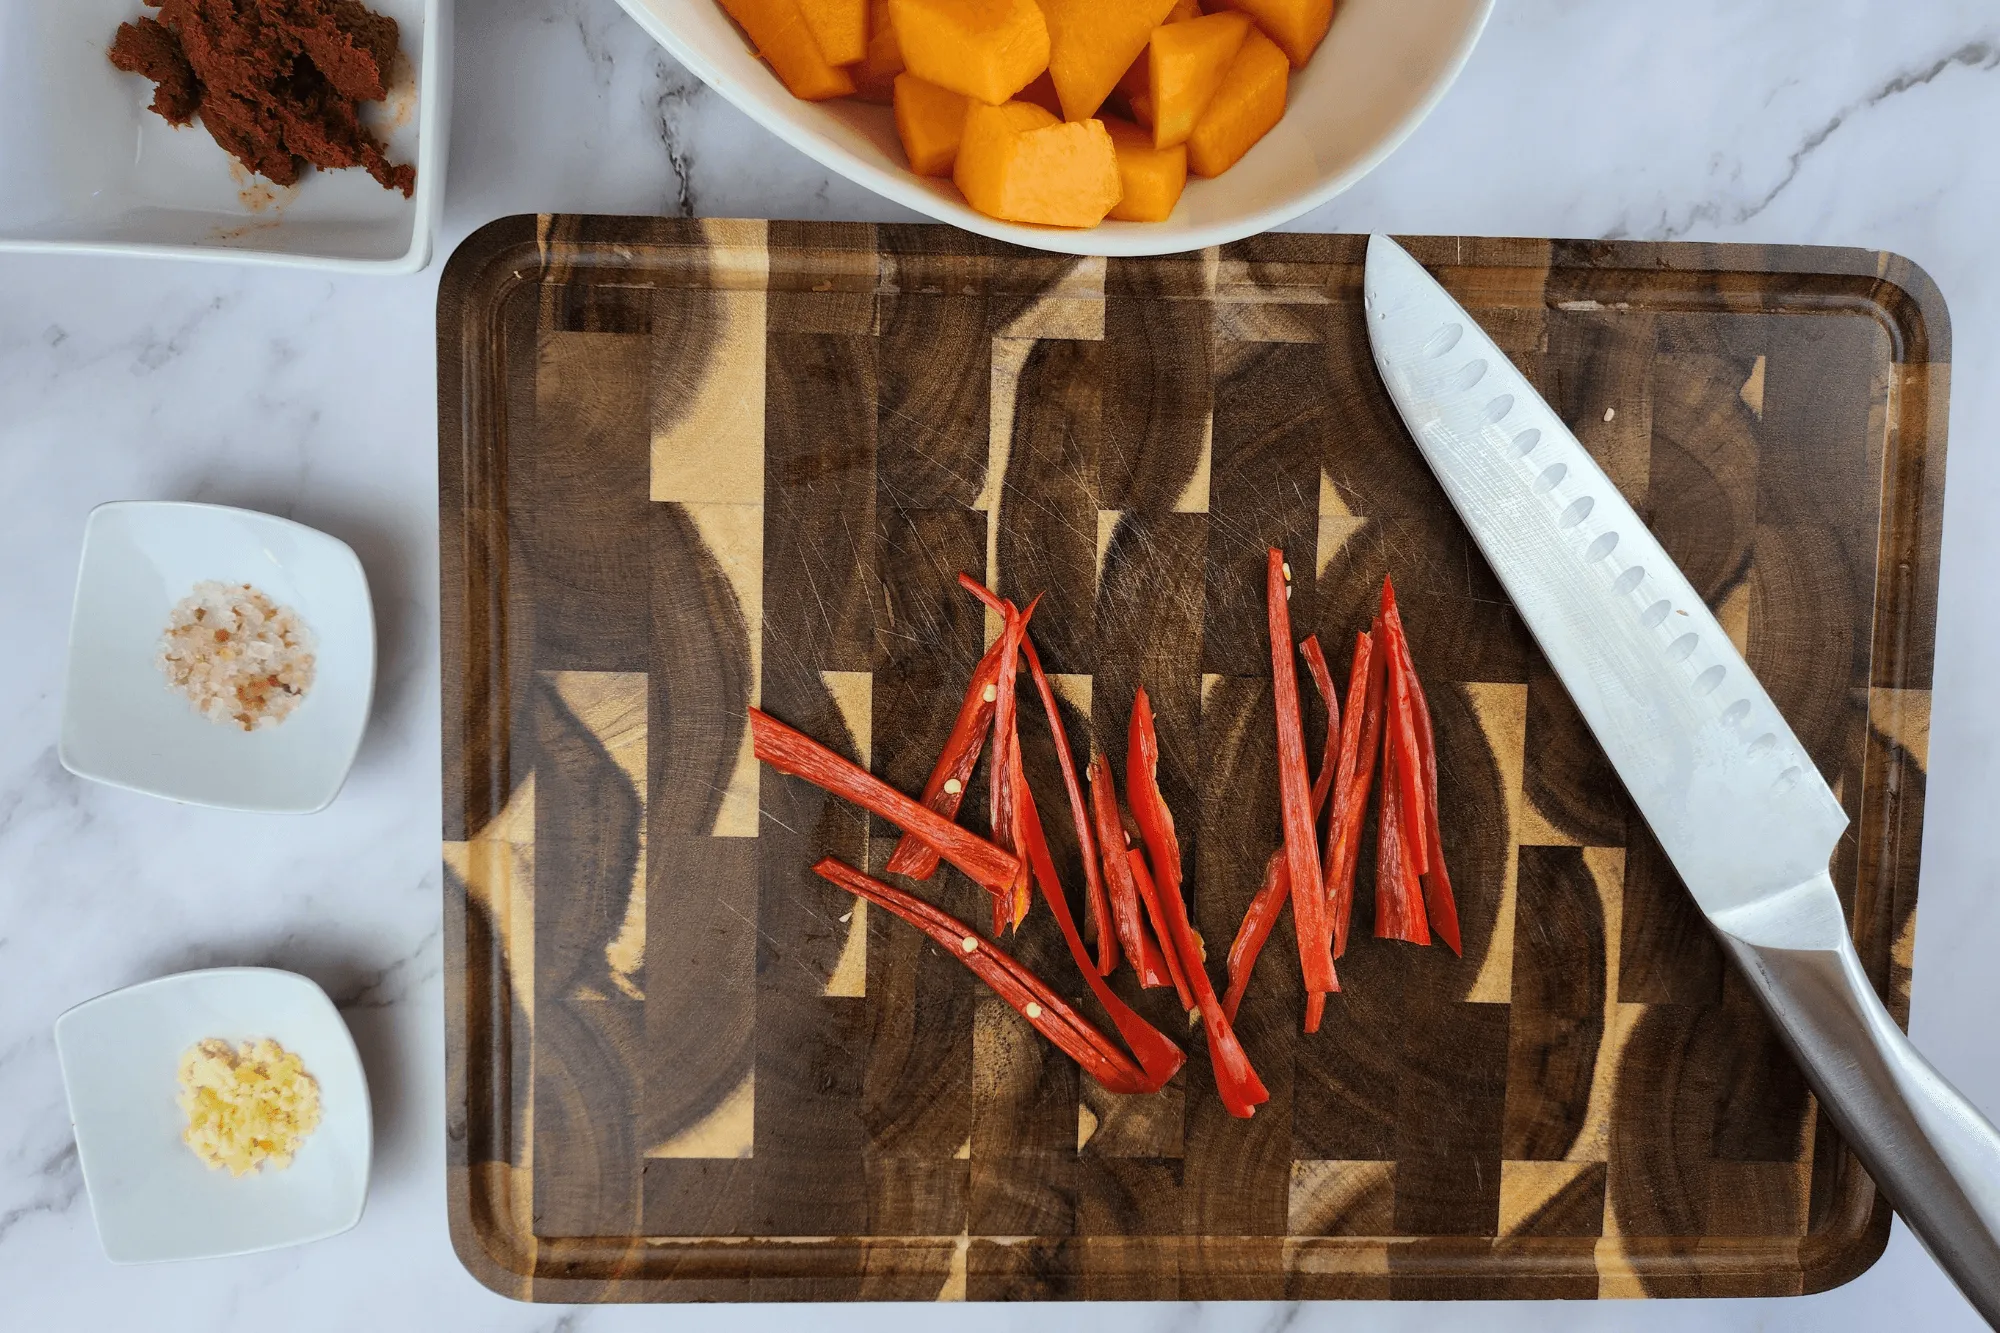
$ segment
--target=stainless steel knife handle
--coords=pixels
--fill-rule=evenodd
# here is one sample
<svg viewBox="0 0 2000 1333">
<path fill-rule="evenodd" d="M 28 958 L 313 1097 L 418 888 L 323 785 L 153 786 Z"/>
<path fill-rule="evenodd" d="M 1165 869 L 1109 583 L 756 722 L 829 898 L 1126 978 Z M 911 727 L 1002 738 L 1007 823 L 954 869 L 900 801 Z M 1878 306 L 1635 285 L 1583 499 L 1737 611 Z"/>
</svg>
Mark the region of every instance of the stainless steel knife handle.
<svg viewBox="0 0 2000 1333">
<path fill-rule="evenodd" d="M 1882 1191 L 1988 1324 L 2000 1329 L 2000 1131 L 1920 1055 L 1881 1003 L 1860 964 L 1829 877 L 1822 875 L 1787 894 L 1781 908 L 1718 924 L 1720 934 L 1790 1046 L 1828 1113 Z"/>
</svg>

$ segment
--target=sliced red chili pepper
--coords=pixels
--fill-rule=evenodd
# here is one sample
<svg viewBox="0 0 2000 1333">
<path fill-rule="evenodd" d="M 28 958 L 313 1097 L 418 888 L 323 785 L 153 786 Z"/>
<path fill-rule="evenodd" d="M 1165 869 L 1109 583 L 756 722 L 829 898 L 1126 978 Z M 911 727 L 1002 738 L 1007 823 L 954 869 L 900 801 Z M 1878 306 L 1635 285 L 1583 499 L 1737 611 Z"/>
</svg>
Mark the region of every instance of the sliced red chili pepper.
<svg viewBox="0 0 2000 1333">
<path fill-rule="evenodd" d="M 1411 844 L 1405 825 L 1408 813 L 1404 804 L 1403 757 L 1400 746 L 1385 745 L 1383 759 L 1383 791 L 1378 827 L 1377 873 L 1375 899 L 1375 935 L 1427 946 L 1430 939 L 1416 867 L 1411 858 Z"/>
<path fill-rule="evenodd" d="M 1020 645 L 1028 627 L 1028 619 L 1042 598 L 1037 596 L 1023 613 L 1009 601 L 1001 607 L 1006 628 L 1000 632 L 1000 674 L 993 685 L 999 698 L 994 701 L 994 737 L 988 794 L 992 799 L 993 841 L 1011 853 L 1020 854 L 1020 791 L 1027 785 L 1020 769 L 1020 727 L 1016 727 L 1018 708 L 1014 686 L 1020 665 Z M 1019 879 L 994 896 L 994 935 L 999 935 L 1007 924 L 1019 928 L 1033 900 L 1028 885 L 1028 866 L 1024 860 Z"/>
<path fill-rule="evenodd" d="M 1092 967 L 1087 948 L 1076 926 L 1050 854 L 1031 790 L 1023 783 L 1020 807 L 1023 841 L 1036 880 L 1080 972 L 1147 1073 L 1147 1083 L 1137 1091 L 1158 1091 L 1184 1063 L 1186 1057 L 1180 1048 L 1122 1002 Z"/>
<path fill-rule="evenodd" d="M 1127 858 L 1122 824 L 1119 818 L 1114 779 L 1108 758 L 1100 754 L 1093 760 L 1090 771 L 1090 799 L 1096 827 L 1096 845 L 1102 858 L 1103 877 L 1107 886 L 1115 929 L 1142 987 L 1153 988 L 1171 984 L 1171 975 L 1165 960 L 1144 921 L 1136 883 Z"/>
<path fill-rule="evenodd" d="M 1454 896 L 1445 862 L 1439 814 L 1437 753 L 1431 715 L 1423 688 L 1416 675 L 1405 638 L 1401 643 L 1401 666 L 1406 676 L 1413 707 L 1428 816 L 1430 862 L 1422 877 L 1431 929 L 1457 954 L 1463 956 Z"/>
<path fill-rule="evenodd" d="M 863 807 L 929 842 L 951 863 L 990 891 L 1005 890 L 1021 876 L 1020 859 L 918 803 L 828 748 L 753 706 L 749 711 L 755 757 L 779 771 L 797 777 Z"/>
<path fill-rule="evenodd" d="M 1395 746 L 1395 765 L 1400 797 L 1399 826 L 1408 843 L 1408 856 L 1414 867 L 1428 866 L 1427 804 L 1422 787 L 1422 773 L 1412 706 L 1409 697 L 1409 679 L 1401 665 L 1407 658 L 1407 646 L 1391 580 L 1385 577 L 1381 595 L 1380 615 L 1387 638 L 1389 707 L 1385 720 L 1389 730 L 1387 743 Z"/>
<path fill-rule="evenodd" d="M 1366 710 L 1366 695 L 1373 644 L 1369 634 L 1357 633 L 1347 691 L 1346 711 L 1343 716 L 1332 793 L 1332 805 L 1324 854 L 1323 887 L 1329 894 L 1345 855 L 1345 812 L 1354 790 L 1361 759 L 1361 736 Z M 1343 921 L 1337 917 L 1330 920 L 1337 958 L 1344 940 Z"/>
<path fill-rule="evenodd" d="M 1256 961 L 1282 910 L 1289 893 L 1289 877 L 1284 849 L 1280 848 L 1267 861 L 1263 882 L 1245 914 L 1227 957 L 1228 987 L 1222 1003 L 1226 1015 L 1234 1023 Z"/>
<path fill-rule="evenodd" d="M 1289 896 L 1290 882 L 1285 849 L 1281 848 L 1267 861 L 1265 878 L 1244 917 L 1228 957 L 1229 986 L 1224 998 L 1224 1010 L 1234 1022 L 1256 961 Z M 1299 644 L 1327 713 L 1327 731 L 1323 754 L 1312 792 L 1313 817 L 1316 822 L 1335 789 L 1343 728 L 1339 700 L 1324 653 L 1315 635 L 1309 635 Z M 1305 1031 L 1317 1032 L 1325 1006 L 1325 992 L 1308 992 Z M 1328 857 L 1332 856 L 1334 830 L 1330 826 L 1327 847 Z M 1358 713 L 1352 717 L 1357 729 L 1360 719 Z"/>
<path fill-rule="evenodd" d="M 963 923 L 918 898 L 875 879 L 830 857 L 815 864 L 815 872 L 834 884 L 897 915 L 923 931 L 962 962 L 1041 1033 L 1112 1092 L 1129 1093 L 1158 1090 L 1151 1075 L 1023 965 L 989 941 L 982 940 Z"/>
<path fill-rule="evenodd" d="M 1223 1004 L 1233 1021 L 1255 963 L 1289 895 L 1290 883 L 1283 847 L 1267 863 L 1265 879 L 1246 914 L 1229 955 L 1229 987 Z M 1327 712 L 1327 734 L 1320 767 L 1312 789 L 1313 818 L 1316 823 L 1327 802 L 1339 788 L 1337 760 L 1343 728 L 1339 702 L 1327 663 L 1316 636 L 1311 634 L 1299 645 Z M 1325 1006 L 1325 992 L 1307 992 L 1304 1031 L 1312 1034 L 1320 1028 Z M 1338 826 L 1337 816 L 1329 825 L 1326 853 L 1331 864 Z M 1361 719 L 1358 712 L 1349 713 L 1356 729 Z M 1359 735 L 1348 738 L 1350 750 Z M 1329 934 L 1335 928 L 1329 919 Z"/>
<path fill-rule="evenodd" d="M 920 802 L 947 819 L 955 818 L 985 742 L 998 697 L 997 680 L 1002 641 L 997 639 L 977 664 L 950 733 L 923 790 Z M 913 834 L 904 833 L 884 867 L 886 871 L 925 880 L 935 873 L 940 859 L 936 851 Z"/>
<path fill-rule="evenodd" d="M 1321 872 L 1310 783 L 1307 773 L 1290 627 L 1288 578 L 1282 551 L 1270 547 L 1267 557 L 1267 605 L 1276 719 L 1278 776 L 1289 882 L 1311 885 Z M 1308 992 L 1338 990 L 1324 896 L 1303 893 L 1294 896 L 1292 912 L 1305 987 Z"/>
<path fill-rule="evenodd" d="M 1085 894 L 1097 941 L 1097 971 L 1107 977 L 1119 963 L 1119 944 L 1110 909 L 1106 887 L 1099 871 L 1099 860 L 1089 812 L 1056 697 L 1031 639 L 1023 638 L 1024 654 L 1050 727 L 1058 763 L 1077 836 L 1085 878 Z"/>
<path fill-rule="evenodd" d="M 1027 617 L 1008 605 L 1003 610 L 1004 625 L 996 686 L 997 698 L 992 723 L 991 762 L 989 768 L 990 821 L 994 842 L 1018 855 L 1021 850 L 1017 838 L 1017 793 L 1022 781 L 1018 752 L 1016 683 L 1020 644 Z M 1010 921 L 1017 927 L 1029 903 L 1028 869 L 1024 862 L 1018 879 L 995 895 L 994 922 Z"/>
<path fill-rule="evenodd" d="M 1128 798 L 1159 880 L 1157 896 L 1167 918 L 1164 942 L 1170 959 L 1179 953 L 1200 1012 L 1219 1094 L 1230 1115 L 1247 1118 L 1270 1097 L 1241 1046 L 1208 978 L 1181 893 L 1180 854 L 1172 816 L 1158 789 L 1156 772 L 1159 752 L 1150 703 L 1142 687 L 1136 693 L 1129 733 L 1127 764 Z"/>
<path fill-rule="evenodd" d="M 1092 823 L 1053 689 L 1032 641 L 1025 631 L 1020 643 L 1054 740 L 1056 755 L 1077 832 L 1086 882 L 1086 896 L 1098 942 L 1097 966 L 1100 975 L 1110 975 L 1119 961 L 1119 939 L 1113 925 L 1105 884 L 1099 872 L 1096 843 L 1092 833 Z M 1009 603 L 968 575 L 961 573 L 958 581 L 986 605 L 1005 615 Z"/>
<path fill-rule="evenodd" d="M 1348 941 L 1361 831 L 1383 727 L 1386 657 L 1378 620 L 1372 631 L 1357 637 L 1355 667 L 1351 674 L 1343 739 L 1342 771 L 1345 781 L 1337 780 L 1332 844 L 1325 859 L 1323 875 L 1335 957 L 1344 956 Z M 1352 727 L 1353 757 L 1349 760 L 1349 734 L 1345 727 Z"/>
<path fill-rule="evenodd" d="M 1029 837 L 1026 828 L 1027 818 L 1034 808 L 1032 794 L 1022 769 L 1018 731 L 1010 737 L 1008 748 L 1009 766 L 1010 804 L 1014 826 L 1013 848 L 1024 858 L 1024 866 L 1028 864 Z M 1011 901 L 1010 924 L 1016 931 L 1029 913 L 1032 899 L 1028 873 L 1026 869 L 1015 883 Z M 1037 817 L 1036 830 L 1040 827 Z"/>
<path fill-rule="evenodd" d="M 1312 789 L 1312 804 L 1313 818 L 1316 822 L 1324 808 L 1334 785 L 1341 724 L 1340 705 L 1327 662 L 1316 635 L 1308 635 L 1300 646 L 1316 688 L 1323 702 L 1327 717 L 1326 735 L 1322 758 Z"/>
<path fill-rule="evenodd" d="M 1184 1011 L 1194 1009 L 1196 1003 L 1183 953 L 1173 943 L 1173 936 L 1158 884 L 1151 872 L 1145 855 L 1137 846 L 1124 849 L 1127 866 L 1155 935 L 1162 945 L 1162 954 L 1168 974 Z"/>
</svg>

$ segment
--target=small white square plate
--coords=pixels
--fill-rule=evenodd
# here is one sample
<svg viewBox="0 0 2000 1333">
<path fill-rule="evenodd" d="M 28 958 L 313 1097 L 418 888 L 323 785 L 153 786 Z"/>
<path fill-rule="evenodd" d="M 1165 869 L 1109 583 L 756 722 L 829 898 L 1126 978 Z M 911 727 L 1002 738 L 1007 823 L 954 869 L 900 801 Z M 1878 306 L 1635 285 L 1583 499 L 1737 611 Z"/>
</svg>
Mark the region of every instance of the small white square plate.
<svg viewBox="0 0 2000 1333">
<path fill-rule="evenodd" d="M 372 1153 L 372 1119 L 365 1077 L 352 1037 L 327 994 L 307 977 L 269 968 L 223 968 L 171 975 L 99 996 L 61 1014 L 54 1029 L 83 1174 L 101 1242 L 113 1262 L 135 1263 L 243 1254 L 321 1239 L 354 1227 L 364 1208 Z M 285 1170 L 264 1168 L 240 1178 L 206 1166 L 180 1139 L 187 1120 L 177 1104 L 179 1060 L 189 1047 L 209 1036 L 240 1043 L 268 1037 L 298 1056 L 319 1085 L 322 1121 Z"/>
<path fill-rule="evenodd" d="M 375 632 L 366 579 L 357 556 L 344 542 L 293 521 L 248 510 L 194 503 L 134 501 L 102 504 L 88 518 L 72 617 L 58 753 L 65 768 L 80 776 L 172 800 L 223 808 L 274 813 L 312 813 L 331 803 L 346 778 L 365 729 L 374 684 Z M 154 662 L 172 608 L 201 581 L 247 582 L 298 614 L 313 637 L 316 679 L 294 712 L 274 727 L 248 732 L 204 718 L 170 686 Z"/>
<path fill-rule="evenodd" d="M 0 0 L 0 248 L 164 255 L 411 273 L 427 263 L 444 191 L 451 36 L 451 0 L 369 0 L 370 7 L 398 21 L 406 69 L 393 77 L 387 102 L 363 108 L 364 119 L 386 139 L 391 159 L 418 167 L 414 198 L 384 189 L 361 170 L 309 171 L 289 190 L 250 174 L 227 154 L 200 123 L 177 129 L 149 110 L 152 82 L 114 69 L 106 53 L 121 22 L 156 13 L 138 0 Z"/>
</svg>

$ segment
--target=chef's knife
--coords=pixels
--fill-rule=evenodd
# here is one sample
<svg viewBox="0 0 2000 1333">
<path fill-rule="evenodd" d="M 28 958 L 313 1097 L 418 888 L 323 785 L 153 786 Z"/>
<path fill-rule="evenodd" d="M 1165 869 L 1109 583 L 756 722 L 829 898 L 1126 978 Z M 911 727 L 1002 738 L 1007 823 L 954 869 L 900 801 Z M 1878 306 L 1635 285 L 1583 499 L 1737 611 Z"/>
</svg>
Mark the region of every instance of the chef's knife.
<svg viewBox="0 0 2000 1333">
<path fill-rule="evenodd" d="M 1987 1321 L 2000 1328 L 2000 1133 L 1918 1054 L 1882 1006 L 1859 963 L 1827 867 L 1847 817 L 1791 729 L 1686 578 L 1570 431 L 1479 325 L 1396 242 L 1377 234 L 1368 243 L 1364 312 L 1376 365 L 1408 429 L 1696 900 L 1779 1027 L 1830 1115 L 1885 1194 Z"/>
</svg>

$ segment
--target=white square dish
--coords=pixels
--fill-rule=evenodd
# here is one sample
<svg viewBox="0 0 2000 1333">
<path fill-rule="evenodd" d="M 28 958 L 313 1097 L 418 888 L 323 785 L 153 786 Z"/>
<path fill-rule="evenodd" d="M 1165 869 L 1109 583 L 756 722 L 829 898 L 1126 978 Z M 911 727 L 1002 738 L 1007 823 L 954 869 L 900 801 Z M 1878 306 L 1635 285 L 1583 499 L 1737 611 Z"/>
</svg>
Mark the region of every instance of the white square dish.
<svg viewBox="0 0 2000 1333">
<path fill-rule="evenodd" d="M 102 1244 L 113 1262 L 135 1263 L 252 1253 L 332 1236 L 357 1224 L 365 1203 L 372 1152 L 372 1119 L 365 1077 L 352 1037 L 327 994 L 308 978 L 271 968 L 224 968 L 176 974 L 118 990 L 76 1006 L 57 1018 L 54 1032 L 86 1187 Z M 240 1178 L 205 1165 L 180 1139 L 187 1120 L 177 1103 L 179 1061 L 188 1048 L 210 1036 L 240 1043 L 268 1037 L 299 1057 L 319 1086 L 322 1120 L 285 1170 L 262 1169 Z"/>
<path fill-rule="evenodd" d="M 364 117 L 387 140 L 391 160 L 417 165 L 415 197 L 384 189 L 360 170 L 309 171 L 289 190 L 249 174 L 222 149 L 199 122 L 179 130 L 149 110 L 153 84 L 113 68 L 106 54 L 120 23 L 152 12 L 138 0 L 0 0 L 0 182 L 0 250 L 57 250 L 178 256 L 397 272 L 415 272 L 427 262 L 443 196 L 451 44 L 449 0 L 371 0 L 371 7 L 399 22 L 405 62 L 386 103 L 364 110 Z"/>
<path fill-rule="evenodd" d="M 335 538 L 287 519 L 241 509 L 194 503 L 130 501 L 100 505 L 88 519 L 71 623 L 58 754 L 65 767 L 80 776 L 176 801 L 246 811 L 304 814 L 322 809 L 336 797 L 360 745 L 372 698 L 375 661 L 374 621 L 365 575 L 352 549 Z M 313 638 L 316 677 L 294 712 L 275 726 L 248 732 L 206 719 L 168 685 L 155 660 L 173 606 L 203 580 L 251 584 L 299 615 Z"/>
</svg>

